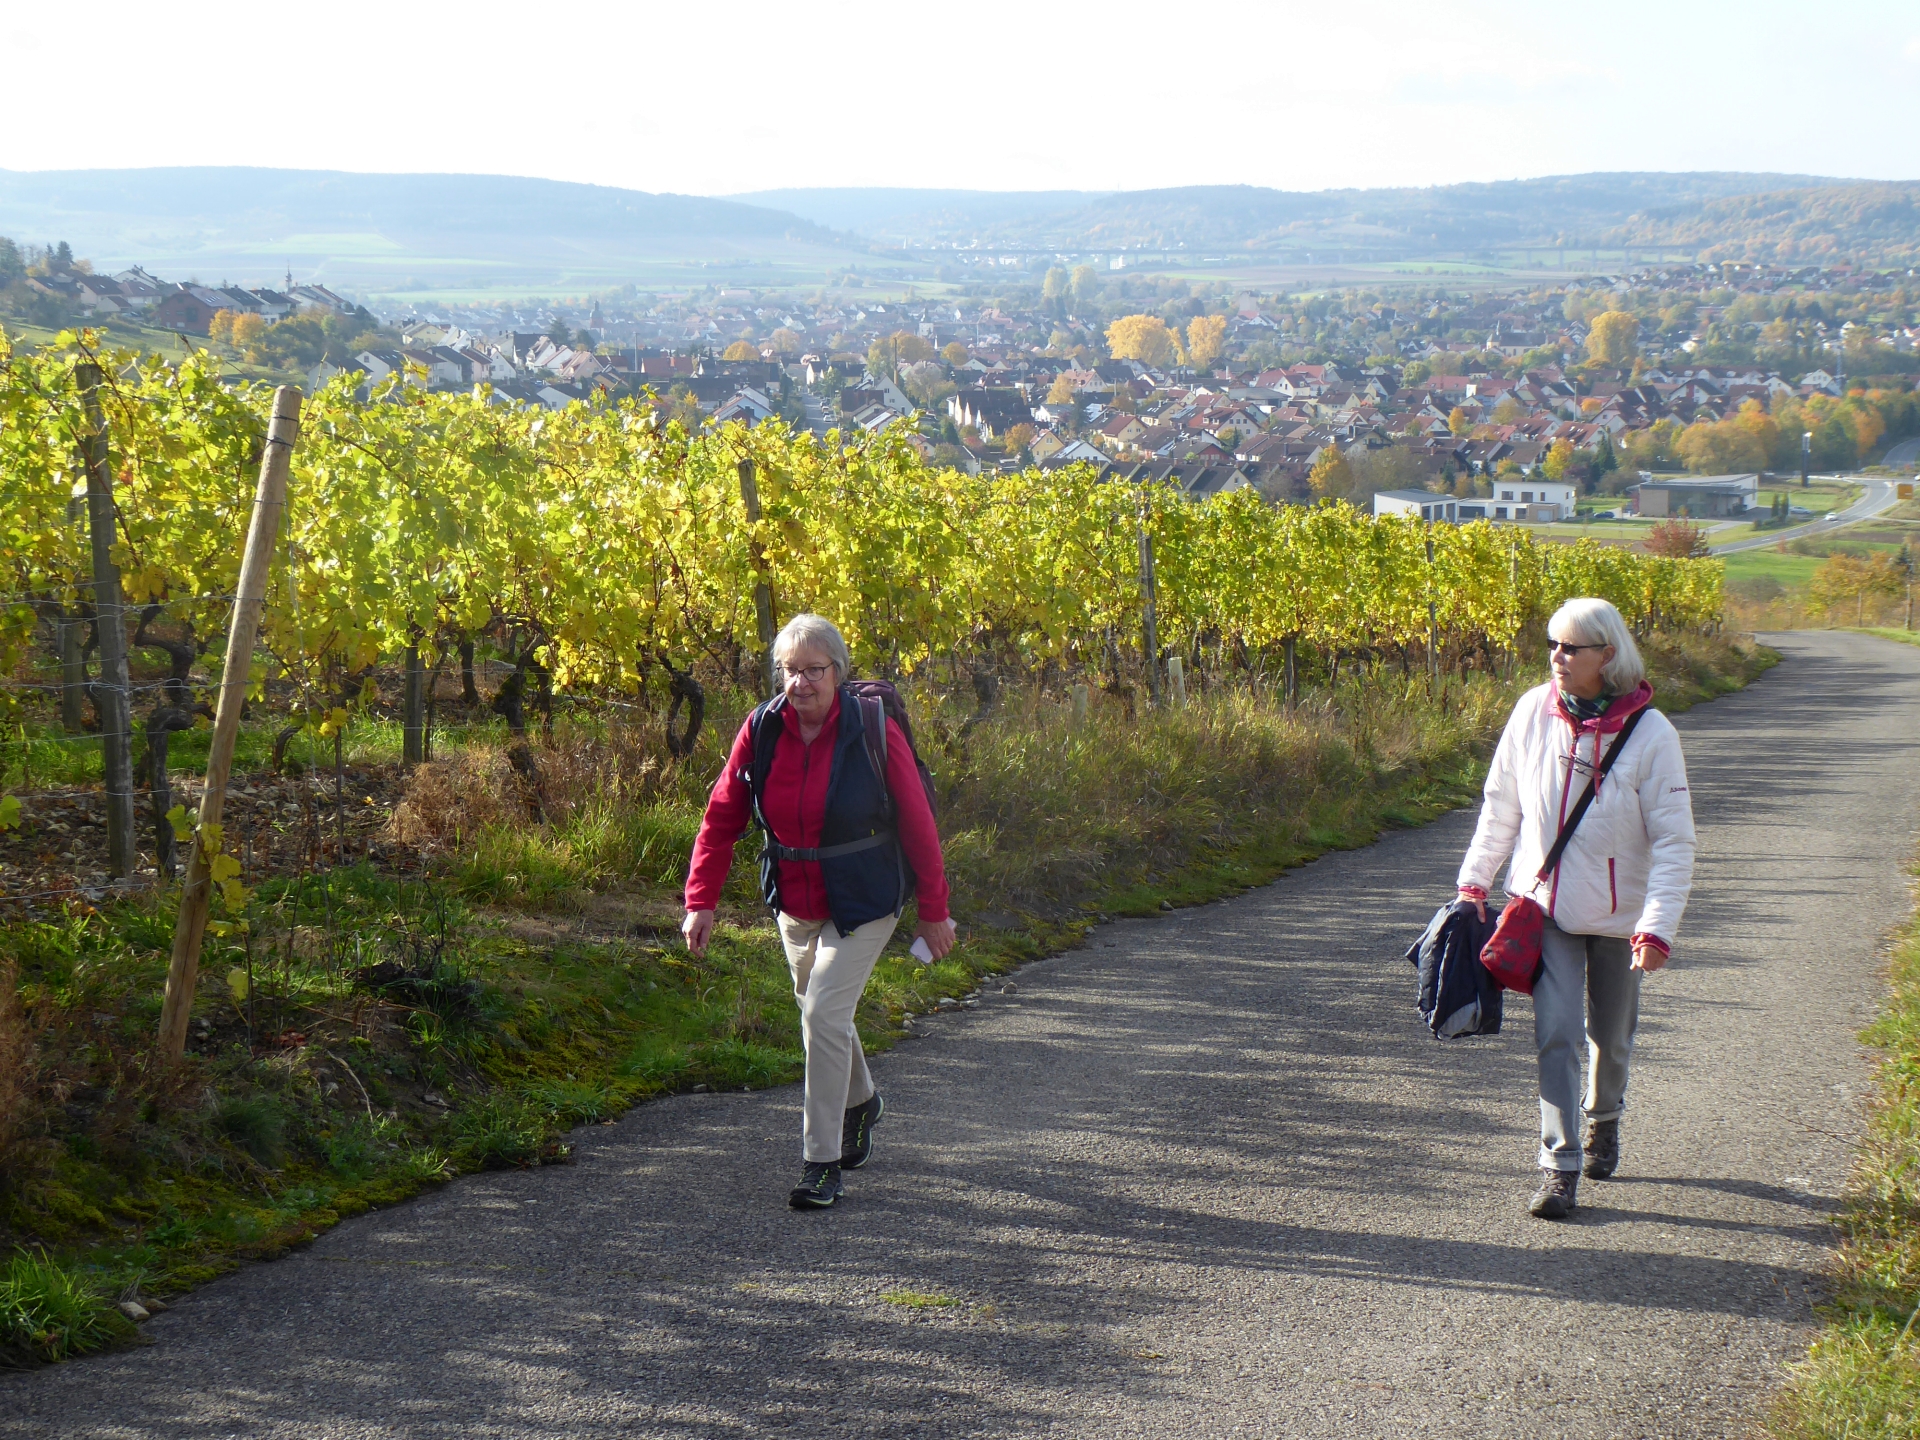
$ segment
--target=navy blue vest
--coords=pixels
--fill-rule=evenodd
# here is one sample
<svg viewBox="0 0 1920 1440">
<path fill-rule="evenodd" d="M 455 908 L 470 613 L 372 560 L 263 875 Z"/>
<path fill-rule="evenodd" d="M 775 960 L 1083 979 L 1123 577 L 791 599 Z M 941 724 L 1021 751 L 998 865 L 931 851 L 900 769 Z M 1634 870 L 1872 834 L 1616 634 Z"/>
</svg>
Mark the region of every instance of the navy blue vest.
<svg viewBox="0 0 1920 1440">
<path fill-rule="evenodd" d="M 779 737 L 785 727 L 786 698 L 783 694 L 757 708 L 750 720 L 753 765 L 747 777 L 765 839 L 761 857 L 762 898 L 773 911 L 781 910 L 778 858 L 818 859 L 832 921 L 842 937 L 872 920 L 900 913 L 912 891 L 912 873 L 897 838 L 889 795 L 866 752 L 862 705 L 841 691 L 838 732 L 831 760 L 823 823 L 817 851 L 791 851 L 779 845 L 760 813 L 760 799 Z M 861 847 L 857 842 L 885 836 L 884 843 Z M 842 846 L 850 847 L 851 854 L 821 854 Z"/>
</svg>

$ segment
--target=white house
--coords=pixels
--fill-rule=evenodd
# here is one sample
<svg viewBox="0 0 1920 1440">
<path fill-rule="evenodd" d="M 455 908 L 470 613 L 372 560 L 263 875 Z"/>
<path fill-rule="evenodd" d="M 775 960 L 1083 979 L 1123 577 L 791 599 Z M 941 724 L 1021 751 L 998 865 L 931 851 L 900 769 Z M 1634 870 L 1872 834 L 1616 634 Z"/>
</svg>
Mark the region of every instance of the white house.
<svg viewBox="0 0 1920 1440">
<path fill-rule="evenodd" d="M 1423 521 L 1458 523 L 1459 502 L 1453 497 L 1417 490 L 1379 491 L 1373 498 L 1373 513 L 1376 517 L 1388 515 L 1399 515 Z"/>
<path fill-rule="evenodd" d="M 1516 480 L 1496 480 L 1493 499 L 1492 518 L 1538 523 L 1572 519 L 1576 513 L 1577 485 L 1530 478 Z"/>
</svg>

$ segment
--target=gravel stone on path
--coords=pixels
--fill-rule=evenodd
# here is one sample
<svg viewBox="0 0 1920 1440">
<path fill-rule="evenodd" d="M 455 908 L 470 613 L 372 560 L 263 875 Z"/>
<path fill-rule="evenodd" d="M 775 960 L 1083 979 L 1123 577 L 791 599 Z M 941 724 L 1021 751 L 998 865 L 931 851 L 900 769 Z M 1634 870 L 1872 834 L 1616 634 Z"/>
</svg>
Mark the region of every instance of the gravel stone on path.
<svg viewBox="0 0 1920 1440">
<path fill-rule="evenodd" d="M 1620 1177 L 1582 1186 L 1578 1217 L 1558 1225 L 1528 1218 L 1536 1122 L 1530 1003 L 1516 997 L 1500 1037 L 1439 1044 L 1419 1024 L 1403 948 L 1449 891 L 1472 811 L 1317 862 L 1227 903 L 1103 926 L 1081 950 L 1023 969 L 1017 986 L 919 1025 L 928 1039 L 875 1059 L 889 1114 L 840 1208 L 806 1215 L 784 1205 L 799 1168 L 799 1090 L 678 1096 L 577 1134 L 578 1165 L 467 1178 L 409 1204 L 344 1223 L 303 1251 L 188 1294 L 142 1327 L 154 1344 L 0 1380 L 0 1435 L 30 1437 L 756 1437 L 788 1433 L 872 1437 L 1741 1436 L 1808 1339 L 1871 1067 L 1855 1038 L 1880 995 L 1881 940 L 1904 917 L 1920 787 L 1914 741 L 1920 650 L 1847 633 L 1774 636 L 1788 660 L 1747 690 L 1679 716 L 1703 839 L 1696 891 L 1671 969 L 1648 980 Z"/>
</svg>

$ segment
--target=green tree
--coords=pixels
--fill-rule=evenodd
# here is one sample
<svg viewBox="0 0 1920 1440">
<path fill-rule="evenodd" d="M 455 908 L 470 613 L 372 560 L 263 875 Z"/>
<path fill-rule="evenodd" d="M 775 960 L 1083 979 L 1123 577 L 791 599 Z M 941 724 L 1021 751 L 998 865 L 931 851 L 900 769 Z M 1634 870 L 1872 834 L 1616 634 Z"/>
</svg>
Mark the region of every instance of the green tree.
<svg viewBox="0 0 1920 1440">
<path fill-rule="evenodd" d="M 1043 299 L 1050 302 L 1065 299 L 1070 292 L 1073 280 L 1065 267 L 1055 266 L 1047 270 L 1043 279 L 1042 292 Z"/>
<path fill-rule="evenodd" d="M 1090 264 L 1081 264 L 1073 270 L 1071 280 L 1071 294 L 1076 305 L 1088 305 L 1099 297 L 1101 286 L 1099 272 Z"/>
</svg>

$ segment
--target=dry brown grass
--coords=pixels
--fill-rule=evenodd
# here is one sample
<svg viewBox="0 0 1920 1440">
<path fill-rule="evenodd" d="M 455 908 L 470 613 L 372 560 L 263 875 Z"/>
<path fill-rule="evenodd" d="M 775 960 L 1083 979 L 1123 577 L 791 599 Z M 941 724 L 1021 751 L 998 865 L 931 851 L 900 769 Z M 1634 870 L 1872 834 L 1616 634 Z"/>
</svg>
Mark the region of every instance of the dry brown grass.
<svg viewBox="0 0 1920 1440">
<path fill-rule="evenodd" d="M 31 1101 L 34 1061 L 32 1040 L 27 1019 L 17 993 L 17 964 L 9 959 L 0 962 L 0 1176 L 7 1173 L 12 1152 L 24 1133 Z"/>
</svg>

